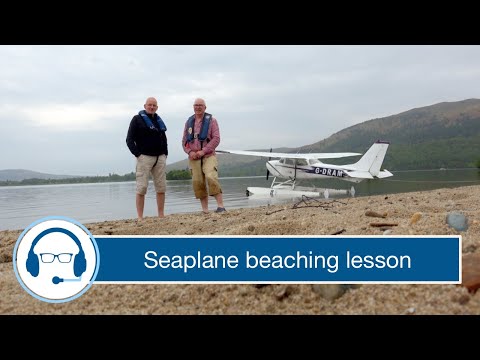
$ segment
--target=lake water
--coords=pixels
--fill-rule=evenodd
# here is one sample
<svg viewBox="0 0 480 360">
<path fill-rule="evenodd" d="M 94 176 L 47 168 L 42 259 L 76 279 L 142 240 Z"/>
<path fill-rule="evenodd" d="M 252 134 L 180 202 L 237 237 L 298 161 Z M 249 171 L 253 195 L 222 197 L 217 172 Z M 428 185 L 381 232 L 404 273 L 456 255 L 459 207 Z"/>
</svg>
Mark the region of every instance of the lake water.
<svg viewBox="0 0 480 360">
<path fill-rule="evenodd" d="M 49 216 L 63 216 L 75 219 L 81 223 L 99 222 L 105 220 L 136 219 L 135 198 L 135 182 L 112 183 L 45 185 L 6 187 L 0 187 L 0 230 L 23 229 L 38 219 Z M 323 180 L 309 183 L 318 187 L 338 189 L 349 189 L 353 184 L 356 197 L 362 196 L 437 189 L 480 184 L 480 171 L 476 169 L 460 169 L 456 170 L 404 171 L 395 172 L 393 177 L 381 180 L 367 180 L 358 184 L 337 180 Z M 272 179 L 268 181 L 263 177 L 245 177 L 241 178 L 222 178 L 221 182 L 224 194 L 224 205 L 229 209 L 255 207 L 272 204 L 299 202 L 299 198 L 260 198 L 246 196 L 246 187 L 269 187 Z M 167 181 L 167 188 L 165 210 L 166 214 L 194 212 L 201 210 L 199 201 L 194 198 L 190 180 L 186 181 Z M 156 216 L 156 203 L 153 185 L 150 181 L 145 201 L 144 217 Z M 209 207 L 213 211 L 216 207 L 215 198 L 210 198 Z"/>
</svg>

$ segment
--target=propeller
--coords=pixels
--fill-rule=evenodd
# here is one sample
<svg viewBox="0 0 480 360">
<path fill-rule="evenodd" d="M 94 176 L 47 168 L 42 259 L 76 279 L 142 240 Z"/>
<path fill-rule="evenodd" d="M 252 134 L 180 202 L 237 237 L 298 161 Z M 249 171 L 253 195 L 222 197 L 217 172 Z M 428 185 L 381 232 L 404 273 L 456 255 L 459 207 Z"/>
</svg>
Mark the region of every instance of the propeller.
<svg viewBox="0 0 480 360">
<path fill-rule="evenodd" d="M 266 180 L 270 179 L 269 178 L 269 171 L 267 167 Z M 271 159 L 271 157 L 269 157 L 268 161 L 272 160 Z M 272 152 L 272 150 L 274 149 L 270 148 L 270 152 Z"/>
</svg>

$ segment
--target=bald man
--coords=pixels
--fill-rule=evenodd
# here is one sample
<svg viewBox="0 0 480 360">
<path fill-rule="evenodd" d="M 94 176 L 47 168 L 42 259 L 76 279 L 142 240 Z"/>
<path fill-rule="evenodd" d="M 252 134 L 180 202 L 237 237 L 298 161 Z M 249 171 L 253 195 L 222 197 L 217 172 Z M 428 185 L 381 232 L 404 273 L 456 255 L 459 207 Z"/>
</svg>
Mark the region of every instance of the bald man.
<svg viewBox="0 0 480 360">
<path fill-rule="evenodd" d="M 136 158 L 136 207 L 138 220 L 143 220 L 145 196 L 147 192 L 149 176 L 151 173 L 156 193 L 156 197 L 158 217 L 164 218 L 164 209 L 166 185 L 166 159 L 168 155 L 168 147 L 166 133 L 167 127 L 161 118 L 156 112 L 158 108 L 157 101 L 154 97 L 148 97 L 144 105 L 144 109 L 132 118 L 128 131 L 126 141 L 128 147 L 130 151 Z"/>
</svg>

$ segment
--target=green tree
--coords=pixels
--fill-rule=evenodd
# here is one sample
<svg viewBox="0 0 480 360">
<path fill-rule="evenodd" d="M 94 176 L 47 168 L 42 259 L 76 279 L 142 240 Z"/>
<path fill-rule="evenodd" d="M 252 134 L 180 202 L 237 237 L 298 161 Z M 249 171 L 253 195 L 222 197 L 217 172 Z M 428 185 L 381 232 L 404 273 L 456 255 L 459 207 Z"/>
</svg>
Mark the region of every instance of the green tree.
<svg viewBox="0 0 480 360">
<path fill-rule="evenodd" d="M 187 169 L 185 170 L 175 170 L 169 171 L 166 175 L 167 180 L 186 180 L 191 179 L 191 174 L 189 170 Z"/>
</svg>

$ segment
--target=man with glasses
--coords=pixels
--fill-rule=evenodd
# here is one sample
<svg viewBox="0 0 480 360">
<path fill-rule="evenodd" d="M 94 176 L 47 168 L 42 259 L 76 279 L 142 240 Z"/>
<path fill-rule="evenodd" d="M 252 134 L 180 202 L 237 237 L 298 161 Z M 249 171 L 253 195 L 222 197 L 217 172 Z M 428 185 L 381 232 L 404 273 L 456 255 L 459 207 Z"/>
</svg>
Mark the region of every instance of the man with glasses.
<svg viewBox="0 0 480 360">
<path fill-rule="evenodd" d="M 200 201 L 203 213 L 207 214 L 209 212 L 208 203 L 208 195 L 213 196 L 217 203 L 216 213 L 221 213 L 226 211 L 223 203 L 222 189 L 218 179 L 218 164 L 215 151 L 220 142 L 220 133 L 217 120 L 210 114 L 206 112 L 206 104 L 203 98 L 196 98 L 193 105 L 194 114 L 188 118 L 185 124 L 182 141 L 183 150 L 188 154 L 190 168 L 192 175 L 192 183 L 195 196 Z"/>
</svg>

